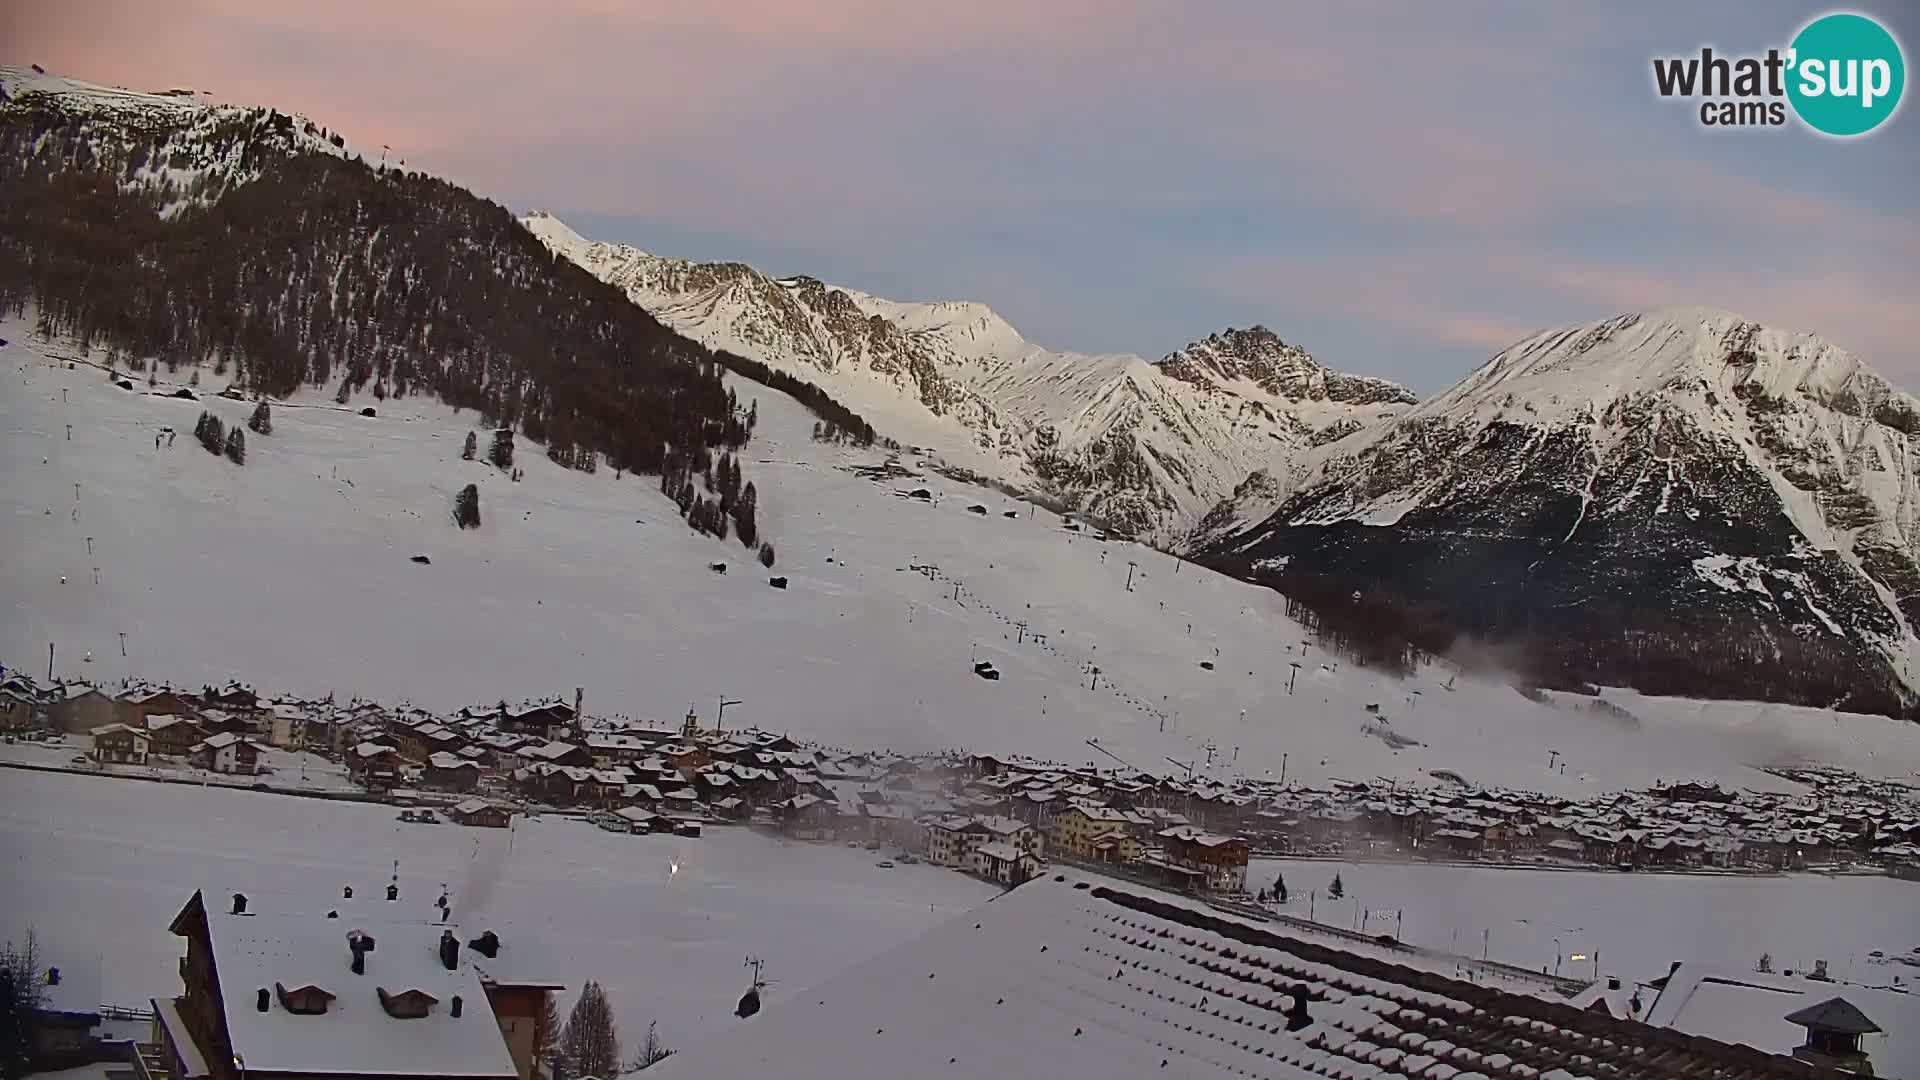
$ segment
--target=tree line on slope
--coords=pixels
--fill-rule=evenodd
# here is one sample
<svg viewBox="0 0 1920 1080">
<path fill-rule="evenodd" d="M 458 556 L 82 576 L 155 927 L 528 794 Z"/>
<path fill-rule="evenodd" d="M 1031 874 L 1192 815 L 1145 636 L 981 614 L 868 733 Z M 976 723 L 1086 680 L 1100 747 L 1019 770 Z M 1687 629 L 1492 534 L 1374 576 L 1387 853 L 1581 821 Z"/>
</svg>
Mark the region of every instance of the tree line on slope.
<svg viewBox="0 0 1920 1080">
<path fill-rule="evenodd" d="M 1741 613 L 1695 608 L 1683 613 L 1592 609 L 1498 643 L 1482 639 L 1456 615 L 1372 584 L 1294 570 L 1268 570 L 1241 558 L 1206 558 L 1200 564 L 1281 592 L 1288 617 L 1301 624 L 1324 648 L 1364 666 L 1406 677 L 1422 663 L 1459 654 L 1469 646 L 1479 655 L 1497 655 L 1504 674 L 1527 686 L 1592 694 L 1598 685 L 1630 686 L 1648 694 L 1706 698 L 1739 697 L 1822 706 L 1910 719 L 1920 718 L 1920 711 L 1906 702 L 1896 681 L 1866 668 L 1844 639 L 1815 634 L 1803 636 L 1783 633 Z"/>
<path fill-rule="evenodd" d="M 444 181 L 317 153 L 253 156 L 260 175 L 204 203 L 161 204 L 160 195 L 131 181 L 138 154 L 100 149 L 151 138 L 157 146 L 177 133 L 129 132 L 41 107 L 0 107 L 0 317 L 34 312 L 37 331 L 107 350 L 109 364 L 140 370 L 149 356 L 170 370 L 205 365 L 250 393 L 282 397 L 306 388 L 332 392 L 336 402 L 365 391 L 380 399 L 426 393 L 546 444 L 555 462 L 590 471 L 602 458 L 615 469 L 659 475 L 671 461 L 699 460 L 744 446 L 753 421 L 721 378 L 726 369 L 789 394 L 827 421 L 852 431 L 872 431 L 864 421 L 809 384 L 732 354 L 714 352 L 668 330 L 615 289 L 546 249 L 503 208 Z"/>
</svg>

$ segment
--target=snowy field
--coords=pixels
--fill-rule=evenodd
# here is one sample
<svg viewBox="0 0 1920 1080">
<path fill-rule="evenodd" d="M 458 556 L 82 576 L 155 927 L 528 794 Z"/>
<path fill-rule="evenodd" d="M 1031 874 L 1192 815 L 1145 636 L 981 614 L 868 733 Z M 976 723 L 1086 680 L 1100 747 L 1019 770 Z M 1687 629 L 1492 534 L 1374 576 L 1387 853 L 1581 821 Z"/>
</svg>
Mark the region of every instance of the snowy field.
<svg viewBox="0 0 1920 1080">
<path fill-rule="evenodd" d="M 1395 912 L 1403 912 L 1399 932 L 1407 943 L 1488 959 L 1550 973 L 1558 956 L 1562 975 L 1586 978 L 1598 971 L 1641 983 L 1665 975 L 1671 962 L 1683 960 L 1717 965 L 1732 973 L 1750 971 L 1763 953 L 1771 953 L 1775 971 L 1810 972 L 1815 961 L 1826 960 L 1834 977 L 1885 986 L 1896 976 L 1920 983 L 1920 968 L 1875 962 L 1871 951 L 1903 956 L 1920 947 L 1920 884 L 1879 876 L 1720 876 L 1479 868 L 1459 865 L 1255 859 L 1248 872 L 1249 888 L 1269 887 L 1283 873 L 1290 895 L 1286 912 L 1318 921 L 1374 934 L 1396 932 Z M 1327 890 L 1336 872 L 1343 882 L 1344 900 L 1330 900 Z"/>
<path fill-rule="evenodd" d="M 562 470 L 521 439 L 522 483 L 458 455 L 475 418 L 418 398 L 276 407 L 271 437 L 251 436 L 244 468 L 205 453 L 190 436 L 201 408 L 241 424 L 251 407 L 229 400 L 185 401 L 112 387 L 98 367 L 65 368 L 22 344 L 25 326 L 0 326 L 0 429 L 0 662 L 44 675 L 49 641 L 60 673 L 108 683 L 131 675 L 195 685 L 241 678 L 265 691 L 364 697 L 443 708 L 585 690 L 586 711 L 674 726 L 691 703 L 709 719 L 721 695 L 741 701 L 726 719 L 843 746 L 913 751 L 954 747 L 1112 765 L 1087 739 L 1142 769 L 1174 771 L 1167 758 L 1215 770 L 1314 782 L 1384 776 L 1431 783 L 1430 770 L 1451 770 L 1475 782 L 1575 793 L 1693 777 L 1757 787 L 1785 786 L 1750 766 L 1810 758 L 1896 778 L 1920 770 L 1920 726 L 1812 710 L 1618 697 L 1635 721 L 1528 701 L 1507 687 L 1430 669 L 1407 683 L 1339 664 L 1306 645 L 1278 595 L 1180 564 L 1160 552 L 1068 533 L 1054 515 L 936 476 L 876 483 L 847 471 L 880 455 L 813 443 L 811 414 L 762 386 L 735 383 L 761 417 L 744 466 L 791 588 L 777 592 L 740 545 L 690 534 L 652 478 Z M 478 484 L 483 527 L 462 532 L 448 520 L 454 492 Z M 1366 730 L 1370 703 L 1419 746 L 1397 750 Z M 1003 672 L 996 682 L 972 674 L 976 654 Z M 163 424 L 183 434 L 170 449 L 153 445 Z M 933 505 L 899 497 L 922 485 L 939 496 Z M 1571 766 L 1549 774 L 1550 750 Z"/>
<path fill-rule="evenodd" d="M 262 782 L 277 790 L 364 792 L 364 788 L 350 780 L 344 765 L 310 753 L 267 747 L 261 749 L 262 765 L 268 770 L 259 774 L 221 773 L 196 767 L 183 760 L 152 757 L 147 764 L 103 764 L 89 760 L 81 763 L 92 743 L 86 735 L 70 735 L 56 742 L 0 744 L 0 761 L 128 777 L 146 777 L 226 786 L 249 787 Z"/>
<path fill-rule="evenodd" d="M 379 895 L 398 859 L 401 893 L 426 909 L 444 886 L 451 891 L 456 920 L 472 931 L 494 928 L 512 952 L 516 942 L 551 962 L 515 961 L 578 987 L 588 977 L 606 985 L 627 1039 L 637 1043 L 653 1019 L 670 1045 L 682 1045 L 723 1025 L 751 976 L 741 965 L 748 954 L 764 959 L 774 1001 L 998 894 L 996 887 L 926 864 L 879 868 L 872 853 L 828 845 L 785 844 L 741 829 L 710 829 L 702 839 L 618 835 L 566 818 L 523 819 L 510 831 L 399 824 L 392 807 L 100 778 L 6 771 L 0 781 L 0 938 L 16 938 L 31 925 L 63 967 L 80 972 L 98 956 L 104 998 L 120 1005 L 178 992 L 181 943 L 166 926 L 197 887 L 219 904 L 233 891 L 246 892 L 260 909 L 326 910 L 347 883 L 363 895 Z"/>
</svg>

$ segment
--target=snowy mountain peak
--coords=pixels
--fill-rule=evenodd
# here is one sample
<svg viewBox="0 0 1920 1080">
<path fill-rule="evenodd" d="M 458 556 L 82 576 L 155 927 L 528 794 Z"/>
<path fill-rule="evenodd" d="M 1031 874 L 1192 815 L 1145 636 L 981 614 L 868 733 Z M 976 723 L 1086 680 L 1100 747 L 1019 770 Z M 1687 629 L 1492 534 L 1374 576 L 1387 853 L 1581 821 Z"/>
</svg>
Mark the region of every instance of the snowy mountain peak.
<svg viewBox="0 0 1920 1080">
<path fill-rule="evenodd" d="M 1920 432 L 1920 402 L 1817 334 L 1768 327 L 1727 311 L 1688 307 L 1631 313 L 1532 335 L 1499 353 L 1453 388 L 1382 424 L 1317 449 L 1293 483 L 1251 482 L 1208 515 L 1199 541 L 1208 551 L 1305 572 L 1362 578 L 1432 610 L 1451 610 L 1473 634 L 1554 634 L 1586 653 L 1554 660 L 1597 680 L 1645 670 L 1647 656 L 1594 647 L 1594 635 L 1629 627 L 1661 638 L 1682 668 L 1700 671 L 1724 662 L 1687 651 L 1709 638 L 1775 657 L 1767 693 L 1803 700 L 1825 694 L 1878 694 L 1881 704 L 1911 700 L 1920 680 L 1920 475 L 1911 450 Z M 1824 666 L 1852 673 L 1837 684 L 1810 673 Z M 1503 583 L 1498 601 L 1487 599 L 1490 582 Z"/>
<path fill-rule="evenodd" d="M 1159 365 L 1162 372 L 1191 382 L 1209 375 L 1228 381 L 1245 380 L 1258 386 L 1265 392 L 1292 402 L 1329 400 L 1354 404 L 1414 404 L 1418 399 L 1410 390 L 1382 379 L 1348 375 L 1325 368 L 1304 348 L 1288 344 L 1262 324 L 1243 330 L 1230 328 L 1164 357 Z"/>
<path fill-rule="evenodd" d="M 1155 365 L 1139 356 L 1058 352 L 1036 346 L 989 306 L 975 301 L 901 302 L 801 275 L 773 278 L 740 263 L 694 263 L 585 239 L 548 213 L 536 212 L 523 224 L 552 249 L 618 287 L 662 321 L 712 347 L 738 353 L 813 381 L 896 440 L 931 451 L 950 466 L 1051 497 L 1127 532 L 1171 541 L 1258 467 L 1291 475 L 1293 456 L 1413 403 L 1413 395 L 1391 383 L 1333 373 L 1265 328 L 1217 334 Z"/>
</svg>

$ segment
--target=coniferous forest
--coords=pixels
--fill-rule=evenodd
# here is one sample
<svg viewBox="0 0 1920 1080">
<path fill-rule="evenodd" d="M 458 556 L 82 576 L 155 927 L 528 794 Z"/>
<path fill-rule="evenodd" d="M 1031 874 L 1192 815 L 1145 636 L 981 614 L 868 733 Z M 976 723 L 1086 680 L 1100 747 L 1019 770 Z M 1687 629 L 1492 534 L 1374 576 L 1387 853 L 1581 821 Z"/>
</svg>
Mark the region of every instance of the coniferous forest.
<svg viewBox="0 0 1920 1080">
<path fill-rule="evenodd" d="M 247 393 L 283 397 L 304 389 L 339 401 L 427 394 L 547 445 L 549 457 L 563 465 L 685 477 L 746 443 L 755 417 L 722 382 L 723 368 L 788 393 L 826 420 L 856 432 L 872 428 L 813 386 L 735 355 L 714 352 L 668 330 L 610 286 L 547 250 L 502 207 L 443 180 L 302 147 L 291 116 L 264 109 L 194 126 L 66 114 L 52 101 L 30 98 L 0 104 L 0 315 L 34 314 L 39 331 L 105 350 L 115 367 L 200 367 Z M 224 174 L 202 174 L 189 189 L 150 178 L 168 166 L 212 157 L 226 163 Z M 717 533 L 738 503 L 736 486 L 727 509 L 695 525 Z"/>
</svg>

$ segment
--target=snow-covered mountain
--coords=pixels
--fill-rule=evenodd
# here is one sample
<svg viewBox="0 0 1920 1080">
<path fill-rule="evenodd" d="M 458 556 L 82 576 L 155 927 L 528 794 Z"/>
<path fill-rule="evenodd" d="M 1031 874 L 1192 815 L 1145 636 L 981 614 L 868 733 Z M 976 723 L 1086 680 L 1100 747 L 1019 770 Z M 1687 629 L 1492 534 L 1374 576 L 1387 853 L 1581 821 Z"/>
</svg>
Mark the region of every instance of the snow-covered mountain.
<svg viewBox="0 0 1920 1080">
<path fill-rule="evenodd" d="M 387 399 L 370 418 L 319 393 L 273 402 L 271 434 L 249 435 L 244 466 L 204 451 L 192 438 L 154 444 L 165 426 L 186 435 L 202 409 L 243 426 L 253 402 L 175 397 L 189 373 L 128 390 L 106 379 L 105 356 L 34 339 L 29 324 L 0 322 L 0 458 L 10 470 L 0 488 L 0 665 L 44 672 L 51 641 L 61 677 L 166 680 L 189 687 L 240 679 L 272 692 L 408 701 L 435 710 L 584 689 L 587 712 L 672 727 L 693 703 L 704 717 L 721 696 L 743 702 L 725 718 L 843 747 L 913 752 L 960 748 L 1083 764 L 1109 753 L 1145 769 L 1175 758 L 1208 775 L 1286 776 L 1304 783 L 1379 776 L 1428 785 L 1437 769 L 1479 783 L 1578 794 L 1685 776 L 1774 789 L 1788 782 L 1748 767 L 1805 758 L 1895 777 L 1920 766 L 1920 726 L 1734 701 L 1704 703 L 1608 692 L 1625 713 L 1599 714 L 1581 699 L 1527 700 L 1504 683 L 1429 665 L 1404 680 L 1327 653 L 1286 613 L 1283 597 L 1123 541 L 1101 542 L 1052 514 L 921 469 L 900 455 L 810 439 L 815 414 L 790 397 L 729 375 L 728 386 L 757 405 L 758 427 L 740 459 L 759 485 L 761 528 L 779 544 L 779 590 L 747 549 L 694 534 L 652 477 L 564 468 L 528 438 L 515 454 L 520 479 L 461 453 L 479 418 L 421 394 Z M 448 518 L 457 491 L 476 486 L 482 525 L 462 530 Z M 975 659 L 993 662 L 1000 679 L 977 677 Z M 1550 749 L 1570 768 L 1548 772 Z"/>
<path fill-rule="evenodd" d="M 1256 467 L 1285 474 L 1292 459 L 1317 445 L 1404 410 L 1417 399 L 1395 383 L 1332 372 L 1261 326 L 1212 335 L 1154 363 L 1136 355 L 1057 353 L 1032 344 L 988 306 L 969 302 L 901 303 L 804 277 L 774 278 L 741 263 L 696 263 L 585 239 L 548 212 L 534 211 L 524 225 L 555 251 L 618 287 L 663 322 L 710 347 L 734 352 L 814 381 L 893 439 L 929 450 L 951 466 L 1042 494 L 1127 532 L 1162 540 L 1178 537 Z"/>
<path fill-rule="evenodd" d="M 1591 662 L 1598 676 L 1684 654 L 1707 666 L 1716 646 L 1738 652 L 1753 671 L 1720 673 L 1757 687 L 1802 665 L 1844 659 L 1859 696 L 1913 696 L 1920 603 L 1915 438 L 1920 435 L 1920 404 L 1848 353 L 1811 334 L 1767 328 L 1728 313 L 1680 307 L 1535 334 L 1507 349 L 1450 390 L 1398 416 L 1315 450 L 1296 482 L 1258 473 L 1208 515 L 1198 535 L 1197 550 L 1275 572 L 1305 571 L 1400 595 L 1482 634 L 1564 638 L 1551 648 L 1566 661 Z"/>
<path fill-rule="evenodd" d="M 153 190 L 162 196 L 167 216 L 191 205 L 206 205 L 230 189 L 257 178 L 269 160 L 309 152 L 349 158 L 355 151 L 344 138 L 309 119 L 262 106 L 236 106 L 210 102 L 189 89 L 142 92 L 61 77 L 38 68 L 0 65 L 0 107 L 35 111 L 46 123 L 83 129 L 97 160 L 117 172 L 123 189 Z"/>
</svg>

